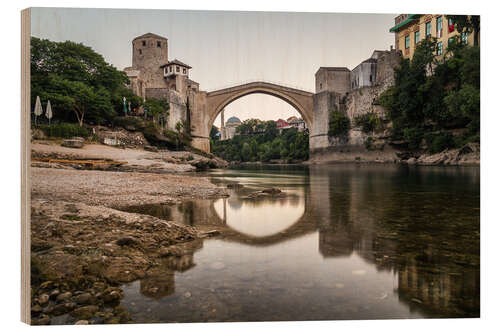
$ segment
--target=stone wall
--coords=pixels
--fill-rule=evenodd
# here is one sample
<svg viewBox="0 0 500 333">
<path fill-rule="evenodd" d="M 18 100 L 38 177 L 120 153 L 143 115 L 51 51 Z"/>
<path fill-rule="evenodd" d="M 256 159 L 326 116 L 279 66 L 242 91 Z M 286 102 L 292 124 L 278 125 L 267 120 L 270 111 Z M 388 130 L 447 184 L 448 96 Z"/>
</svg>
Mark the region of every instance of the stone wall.
<svg viewBox="0 0 500 333">
<path fill-rule="evenodd" d="M 169 109 L 169 117 L 167 123 L 167 128 L 172 129 L 170 130 L 175 130 L 176 125 L 178 122 L 182 122 L 186 120 L 187 106 L 185 101 L 182 95 L 176 91 L 170 90 L 168 98 L 170 108 Z"/>
<path fill-rule="evenodd" d="M 350 91 L 350 72 L 348 68 L 342 67 L 321 67 L 315 74 L 316 89 L 316 93 L 320 93 L 326 91 L 336 92 L 342 94 L 344 94 Z"/>
<path fill-rule="evenodd" d="M 328 131 L 329 111 L 334 110 L 343 110 L 343 95 L 335 92 L 328 91 L 324 91 L 313 95 L 313 117 L 312 126 L 310 130 L 309 147 L 311 152 L 318 149 L 325 148 L 331 145 L 328 138 Z"/>
<path fill-rule="evenodd" d="M 168 100 L 169 98 L 169 90 L 166 88 L 145 88 L 145 97 L 147 98 L 166 99 Z"/>
</svg>

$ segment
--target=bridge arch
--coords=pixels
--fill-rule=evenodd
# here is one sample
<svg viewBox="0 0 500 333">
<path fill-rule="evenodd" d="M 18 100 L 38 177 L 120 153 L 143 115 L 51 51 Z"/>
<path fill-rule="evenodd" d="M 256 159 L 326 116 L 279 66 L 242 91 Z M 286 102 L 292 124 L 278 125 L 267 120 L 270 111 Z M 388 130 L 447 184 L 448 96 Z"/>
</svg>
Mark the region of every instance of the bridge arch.
<svg viewBox="0 0 500 333">
<path fill-rule="evenodd" d="M 296 109 L 298 113 L 302 116 L 310 130 L 313 125 L 313 93 L 293 88 L 283 86 L 271 83 L 258 81 L 218 90 L 206 92 L 202 103 L 204 106 L 202 114 L 194 114 L 191 119 L 194 131 L 192 132 L 195 143 L 199 148 L 205 151 L 209 151 L 209 135 L 211 127 L 219 113 L 228 105 L 232 102 L 245 96 L 259 93 L 273 96 L 284 101 Z"/>
<path fill-rule="evenodd" d="M 309 128 L 310 128 L 312 120 L 312 112 L 311 114 L 306 110 L 307 106 L 304 106 L 292 96 L 281 91 L 264 87 L 257 86 L 253 86 L 234 93 L 228 96 L 223 100 L 214 108 L 209 121 L 209 128 L 213 124 L 216 118 L 220 113 L 226 107 L 233 102 L 245 96 L 256 94 L 263 94 L 272 96 L 277 98 L 287 103 L 293 107 L 303 118 L 306 122 Z M 213 96 L 210 92 L 207 97 Z"/>
</svg>

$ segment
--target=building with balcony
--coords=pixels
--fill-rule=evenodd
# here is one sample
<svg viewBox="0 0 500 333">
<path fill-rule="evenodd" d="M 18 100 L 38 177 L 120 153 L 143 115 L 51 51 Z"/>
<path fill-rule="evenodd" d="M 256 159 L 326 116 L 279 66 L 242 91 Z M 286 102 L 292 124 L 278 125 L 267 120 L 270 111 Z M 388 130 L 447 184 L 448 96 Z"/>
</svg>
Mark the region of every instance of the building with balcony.
<svg viewBox="0 0 500 333">
<path fill-rule="evenodd" d="M 459 33 L 456 28 L 454 22 L 443 14 L 431 15 L 433 14 L 400 14 L 395 19 L 395 25 L 389 31 L 395 33 L 395 44 L 396 50 L 399 50 L 404 58 L 411 59 L 419 42 L 427 37 L 433 37 L 437 39 L 438 47 L 437 54 L 442 55 L 446 50 L 449 44 L 453 42 L 454 38 L 457 37 L 461 39 L 463 43 L 470 45 L 474 45 L 474 35 L 466 32 Z"/>
</svg>

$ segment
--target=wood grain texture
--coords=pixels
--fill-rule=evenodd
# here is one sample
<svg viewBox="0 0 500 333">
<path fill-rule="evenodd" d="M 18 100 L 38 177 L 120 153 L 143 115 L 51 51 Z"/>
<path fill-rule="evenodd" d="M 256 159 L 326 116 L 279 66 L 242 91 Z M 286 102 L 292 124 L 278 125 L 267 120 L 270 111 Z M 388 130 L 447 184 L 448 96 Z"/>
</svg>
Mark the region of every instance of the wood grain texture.
<svg viewBox="0 0 500 333">
<path fill-rule="evenodd" d="M 30 135 L 30 48 L 31 22 L 31 12 L 29 8 L 21 11 L 21 320 L 25 323 L 30 324 L 31 320 L 30 309 L 31 302 L 30 281 L 30 179 L 30 154 L 31 150 Z"/>
</svg>

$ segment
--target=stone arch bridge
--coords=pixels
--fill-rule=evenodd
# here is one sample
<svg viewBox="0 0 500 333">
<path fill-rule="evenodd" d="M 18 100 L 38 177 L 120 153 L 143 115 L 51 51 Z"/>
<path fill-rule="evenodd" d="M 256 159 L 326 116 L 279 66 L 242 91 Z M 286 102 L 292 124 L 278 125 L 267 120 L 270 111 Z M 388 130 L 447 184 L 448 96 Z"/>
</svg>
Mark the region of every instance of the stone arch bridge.
<svg viewBox="0 0 500 333">
<path fill-rule="evenodd" d="M 317 126 L 318 120 L 314 113 L 314 93 L 267 82 L 257 81 L 227 88 L 208 92 L 202 91 L 196 93 L 190 102 L 190 113 L 191 133 L 193 138 L 192 145 L 201 150 L 208 152 L 210 151 L 210 141 L 209 136 L 210 130 L 218 114 L 230 103 L 242 97 L 252 94 L 258 93 L 270 95 L 278 98 L 288 103 L 296 109 L 306 122 L 310 132 L 310 137 L 315 136 L 320 132 L 321 135 L 327 135 L 327 127 L 321 129 Z M 310 141 L 310 148 L 314 145 Z"/>
</svg>

